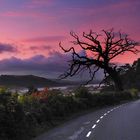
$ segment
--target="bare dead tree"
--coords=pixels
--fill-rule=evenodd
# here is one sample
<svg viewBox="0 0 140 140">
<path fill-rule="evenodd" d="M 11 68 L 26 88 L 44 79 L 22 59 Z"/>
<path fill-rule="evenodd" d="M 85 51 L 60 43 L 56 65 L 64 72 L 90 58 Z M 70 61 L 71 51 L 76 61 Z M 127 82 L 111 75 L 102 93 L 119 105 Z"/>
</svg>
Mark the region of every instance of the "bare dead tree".
<svg viewBox="0 0 140 140">
<path fill-rule="evenodd" d="M 125 54 L 123 53 L 131 52 L 135 54 L 136 54 L 140 51 L 135 47 L 140 45 L 139 43 L 131 39 L 126 35 L 120 32 L 115 33 L 113 29 L 108 30 L 102 30 L 103 34 L 103 35 L 98 34 L 92 31 L 91 29 L 89 33 L 87 33 L 83 32 L 83 34 L 81 38 L 75 33 L 70 31 L 70 35 L 76 40 L 72 41 L 73 45 L 79 46 L 81 50 L 85 51 L 86 54 L 87 54 L 89 51 L 90 55 L 80 55 L 80 51 L 76 51 L 75 46 L 68 48 L 70 49 L 66 49 L 61 45 L 61 41 L 59 45 L 64 52 L 66 53 L 70 53 L 72 54 L 72 58 L 69 62 L 69 68 L 65 73 L 60 76 L 63 78 L 65 78 L 69 76 L 71 77 L 85 70 L 89 71 L 90 78 L 88 82 L 92 81 L 95 76 L 96 72 L 100 70 L 101 69 L 103 69 L 105 77 L 104 80 L 105 80 L 107 76 L 110 76 L 111 78 L 114 82 L 116 89 L 117 90 L 123 90 L 123 88 L 121 80 L 119 76 L 119 72 L 117 70 L 117 65 L 113 63 L 112 64 L 112 60 L 118 56 Z"/>
</svg>

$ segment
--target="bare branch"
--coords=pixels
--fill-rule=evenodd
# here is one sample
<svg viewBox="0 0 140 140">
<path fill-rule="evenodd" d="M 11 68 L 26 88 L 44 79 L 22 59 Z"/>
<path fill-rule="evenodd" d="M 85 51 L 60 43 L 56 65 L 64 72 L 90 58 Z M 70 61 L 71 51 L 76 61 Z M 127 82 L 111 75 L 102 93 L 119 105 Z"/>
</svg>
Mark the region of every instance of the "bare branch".
<svg viewBox="0 0 140 140">
<path fill-rule="evenodd" d="M 59 44 L 60 48 L 66 53 L 71 53 L 72 57 L 71 61 L 69 61 L 69 68 L 63 75 L 64 79 L 65 78 L 69 76 L 73 76 L 85 70 L 87 70 L 89 71 L 90 79 L 87 83 L 91 82 L 95 76 L 95 75 L 99 69 L 104 69 L 105 80 L 107 76 L 109 74 L 116 84 L 116 85 L 120 86 L 119 83 L 116 78 L 118 75 L 116 68 L 117 66 L 110 65 L 111 63 L 110 61 L 116 57 L 117 56 L 124 54 L 128 52 L 132 52 L 132 53 L 136 54 L 140 51 L 136 48 L 136 46 L 140 46 L 140 43 L 139 43 L 128 38 L 128 35 L 125 35 L 120 32 L 115 33 L 113 28 L 109 30 L 103 30 L 105 42 L 103 44 L 101 41 L 99 37 L 99 36 L 103 37 L 101 35 L 94 32 L 91 29 L 89 33 L 87 33 L 83 32 L 83 36 L 84 40 L 77 35 L 76 33 L 72 32 L 70 32 L 70 34 L 74 39 L 74 41 L 72 41 L 73 44 L 78 46 L 83 50 L 86 52 L 88 51 L 92 53 L 88 56 L 89 55 L 81 55 L 77 50 L 76 52 L 75 47 L 70 47 L 69 49 L 65 49 L 61 44 L 61 41 Z"/>
</svg>

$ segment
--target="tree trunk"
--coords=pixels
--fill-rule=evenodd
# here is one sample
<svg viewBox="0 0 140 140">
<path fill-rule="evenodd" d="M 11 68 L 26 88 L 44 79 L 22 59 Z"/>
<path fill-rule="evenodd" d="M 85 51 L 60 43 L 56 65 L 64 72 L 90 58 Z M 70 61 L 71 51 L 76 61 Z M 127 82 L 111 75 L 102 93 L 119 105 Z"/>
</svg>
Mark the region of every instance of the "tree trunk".
<svg viewBox="0 0 140 140">
<path fill-rule="evenodd" d="M 109 75 L 113 81 L 115 85 L 115 90 L 118 91 L 123 91 L 123 86 L 122 82 L 118 73 L 115 69 L 109 68 L 109 70 L 107 71 Z"/>
<path fill-rule="evenodd" d="M 122 82 L 119 76 L 118 75 L 114 75 L 111 77 L 114 82 L 115 86 L 115 90 L 118 91 L 123 91 L 123 87 Z"/>
</svg>

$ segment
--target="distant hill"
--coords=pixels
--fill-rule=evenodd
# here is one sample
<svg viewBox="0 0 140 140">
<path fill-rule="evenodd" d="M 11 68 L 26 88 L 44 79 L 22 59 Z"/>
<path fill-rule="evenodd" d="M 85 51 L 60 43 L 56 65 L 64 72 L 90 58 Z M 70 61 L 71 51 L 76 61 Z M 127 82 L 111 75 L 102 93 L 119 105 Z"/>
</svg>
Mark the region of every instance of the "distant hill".
<svg viewBox="0 0 140 140">
<path fill-rule="evenodd" d="M 85 81 L 73 81 L 63 80 L 53 79 L 49 79 L 42 77 L 31 75 L 1 75 L 0 78 L 0 86 L 13 87 L 27 87 L 31 86 L 40 87 L 44 87 L 48 86 L 46 87 L 59 86 L 74 85 L 86 84 L 85 83 L 87 82 Z M 100 83 L 99 82 L 99 81 L 93 81 L 92 84 Z"/>
<path fill-rule="evenodd" d="M 51 86 L 55 86 L 59 85 L 59 83 L 53 80 L 47 79 L 45 78 L 32 75 L 19 75 L 21 76 L 13 75 L 1 75 L 0 78 L 0 84 L 1 86 L 16 87 L 23 87 L 34 86 L 38 87 Z"/>
</svg>

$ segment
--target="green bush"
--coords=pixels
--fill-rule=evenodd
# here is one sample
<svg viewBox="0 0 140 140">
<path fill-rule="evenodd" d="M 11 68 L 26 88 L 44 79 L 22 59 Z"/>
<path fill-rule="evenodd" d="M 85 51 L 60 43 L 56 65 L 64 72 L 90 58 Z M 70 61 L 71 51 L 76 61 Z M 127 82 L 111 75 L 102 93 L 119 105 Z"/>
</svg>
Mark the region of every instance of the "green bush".
<svg viewBox="0 0 140 140">
<path fill-rule="evenodd" d="M 138 93 L 139 92 L 138 89 L 133 88 L 128 90 L 130 91 L 130 92 L 133 99 L 135 99 L 139 98 Z"/>
<path fill-rule="evenodd" d="M 84 87 L 80 87 L 76 89 L 75 92 L 75 97 L 80 98 L 85 98 L 89 99 L 91 96 L 91 95 L 88 90 L 88 89 Z"/>
<path fill-rule="evenodd" d="M 96 99 L 96 103 L 97 105 L 95 106 L 111 105 L 117 103 L 118 101 L 115 97 L 113 92 L 107 92 L 109 93 L 105 92 L 107 93 L 101 93 L 94 95 L 95 97 L 94 98 Z"/>
<path fill-rule="evenodd" d="M 85 108 L 86 108 L 94 106 L 93 98 L 94 96 L 89 92 L 87 88 L 83 87 L 81 87 L 75 90 L 75 98 L 79 98 L 82 103 L 85 104 L 84 107 Z M 86 104 L 87 107 L 85 107 Z"/>
</svg>

